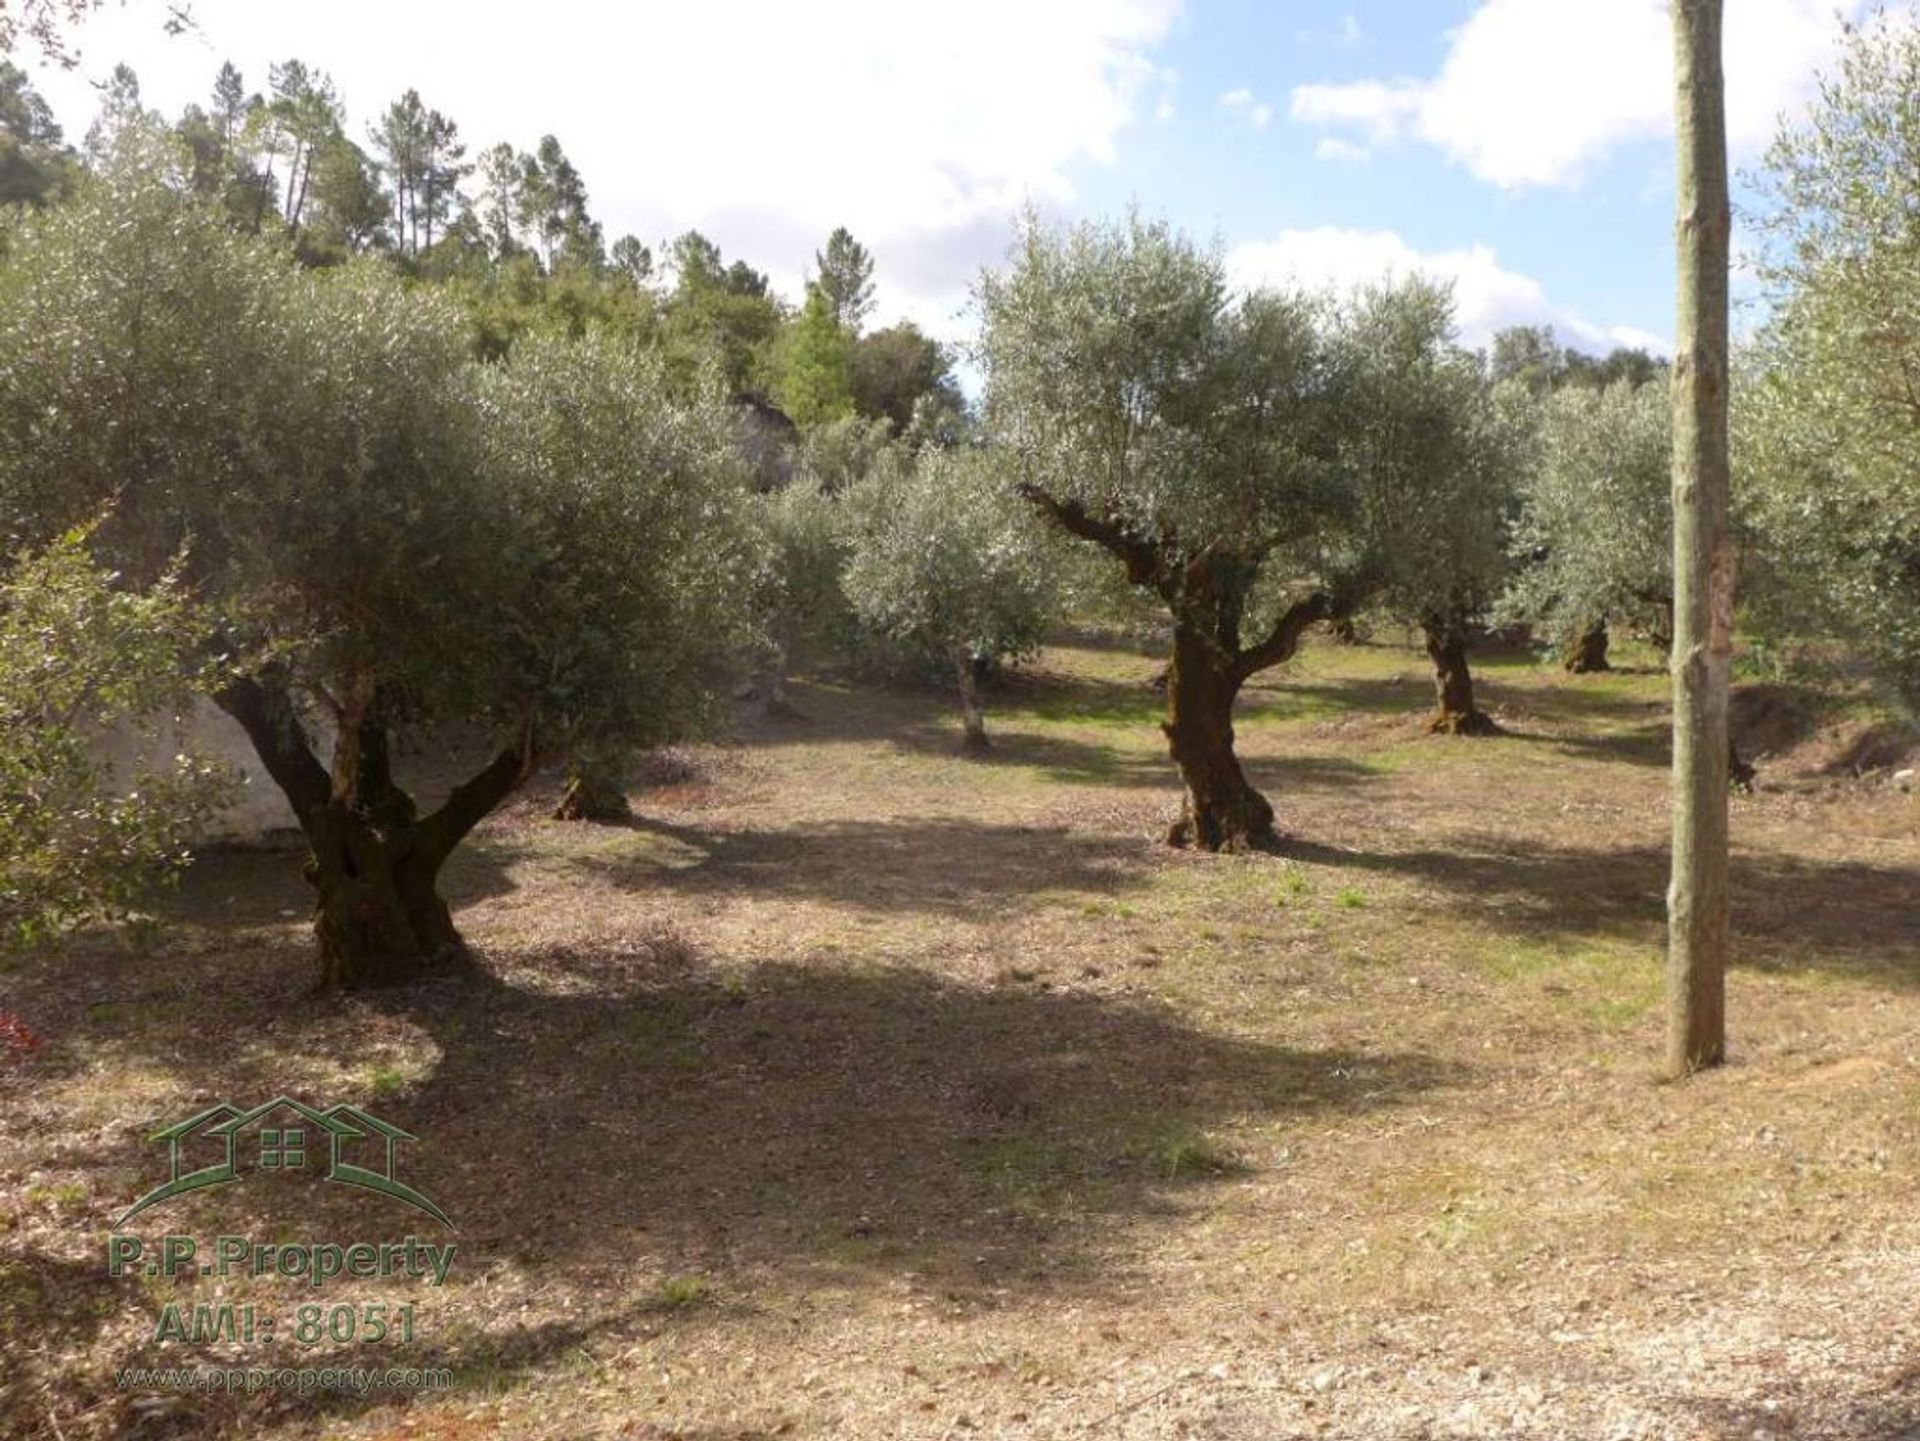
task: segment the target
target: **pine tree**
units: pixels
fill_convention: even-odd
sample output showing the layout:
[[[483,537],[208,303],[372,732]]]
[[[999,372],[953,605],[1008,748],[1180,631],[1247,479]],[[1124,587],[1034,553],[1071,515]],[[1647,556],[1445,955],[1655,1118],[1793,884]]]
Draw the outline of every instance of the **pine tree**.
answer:
[[[136,73],[125,63],[115,66],[102,92],[101,107],[86,136],[86,150],[97,163],[111,150],[117,137],[147,114],[142,102],[140,84]]]
[[[459,194],[459,181],[473,168],[465,162],[466,147],[459,139],[457,124],[435,109],[425,114],[422,135],[419,206],[424,230],[422,249],[431,251],[437,226],[443,225],[453,213]]]
[[[372,139],[382,158],[391,190],[396,243],[401,255],[417,256],[420,248],[420,197],[423,186],[426,145],[426,110],[417,90],[409,89],[400,100],[393,102],[372,130]]]
[[[315,169],[322,151],[342,136],[344,110],[330,78],[295,58],[269,68],[269,87],[272,94],[266,113],[273,132],[268,144],[270,172],[272,158],[284,151],[289,159],[281,210],[282,219],[296,238],[305,222]]]
[[[222,64],[214,85],[211,118],[224,146],[230,151],[239,143],[248,108],[248,98],[241,72],[229,61]]]
[[[480,206],[482,226],[495,261],[504,259],[518,249],[517,230],[522,208],[521,190],[525,172],[523,158],[508,144],[501,142],[482,153],[478,167],[481,187]]]
[[[851,369],[851,340],[836,318],[831,298],[818,283],[809,286],[805,305],[786,335],[777,395],[783,410],[802,428],[809,428],[852,414]]]
[[[611,259],[615,269],[629,278],[636,284],[643,284],[651,277],[653,270],[653,257],[650,248],[633,235],[628,234],[615,241],[611,251]]]
[[[829,302],[834,319],[849,336],[858,337],[873,307],[873,261],[870,254],[845,227],[838,227],[830,235],[824,252],[816,252],[815,259],[819,285]]]

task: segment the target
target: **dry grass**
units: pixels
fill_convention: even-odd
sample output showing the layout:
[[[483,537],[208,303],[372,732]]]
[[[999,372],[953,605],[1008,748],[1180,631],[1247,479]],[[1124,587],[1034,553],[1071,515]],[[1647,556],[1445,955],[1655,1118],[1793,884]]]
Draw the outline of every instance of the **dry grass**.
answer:
[[[1757,795],[1738,798],[1733,1065],[1682,1087],[1655,1083],[1664,860],[1663,677],[1647,672],[1569,680],[1513,656],[1484,664],[1481,683],[1511,734],[1487,741],[1424,737],[1425,675],[1411,650],[1317,647],[1246,701],[1241,747],[1294,839],[1281,857],[1197,858],[1153,845],[1175,798],[1155,727],[1150,660],[1092,648],[1056,650],[999,689],[990,759],[962,760],[942,697],[821,680],[794,688],[803,716],[674,761],[622,829],[550,824],[536,795],[481,831],[449,879],[485,973],[377,998],[314,998],[296,856],[268,851],[207,857],[141,951],[102,937],[0,976],[0,1000],[46,1039],[0,1080],[0,1431],[64,1436],[1015,1437],[1887,1437],[1919,1424],[1920,841],[1911,797],[1833,772],[1846,737],[1763,710],[1776,744]],[[214,1281],[108,1280],[103,1247],[112,1216],[154,1179],[147,1133],[197,1103],[283,1092],[368,1105],[419,1135],[411,1173],[461,1224],[449,1287],[336,1282],[324,1298],[418,1302],[420,1340],[379,1354],[456,1370],[454,1393],[410,1402],[241,1398],[147,1406],[112,1389],[113,1367],[214,1354],[147,1343],[162,1299],[210,1300]],[[385,1239],[409,1228],[353,1194],[288,1179],[179,1203],[168,1229],[286,1239]],[[227,1295],[289,1310],[310,1291],[227,1284]],[[320,1364],[279,1343],[250,1358]]]

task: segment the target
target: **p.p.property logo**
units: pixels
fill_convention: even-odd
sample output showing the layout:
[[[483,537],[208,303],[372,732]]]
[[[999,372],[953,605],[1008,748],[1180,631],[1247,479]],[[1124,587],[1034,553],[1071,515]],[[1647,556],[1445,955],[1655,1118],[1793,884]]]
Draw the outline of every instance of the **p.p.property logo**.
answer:
[[[409,1234],[402,1240],[256,1244],[246,1236],[169,1234],[152,1239],[122,1230],[130,1220],[178,1199],[261,1175],[298,1176],[366,1191],[429,1217],[450,1230],[458,1229],[443,1208],[400,1177],[403,1146],[418,1138],[360,1107],[344,1104],[321,1108],[284,1096],[250,1107],[220,1102],[153,1134],[166,1151],[168,1175],[119,1216],[106,1248],[110,1276],[137,1274],[180,1283],[237,1278],[321,1288],[336,1283],[396,1281],[445,1286],[457,1247]],[[285,1312],[272,1295],[202,1299],[190,1294],[164,1301],[151,1333],[154,1343],[289,1343],[300,1349],[415,1341],[414,1302],[366,1298],[363,1288],[353,1301],[310,1301]],[[128,1388],[201,1389],[261,1384],[307,1387],[309,1368],[258,1367],[195,1369],[134,1367],[121,1380]],[[313,1385],[335,1385],[340,1378],[323,1367]],[[399,1385],[430,1384],[401,1367]]]
[[[284,1095],[247,1109],[223,1101],[155,1133],[150,1139],[167,1147],[170,1177],[136,1200],[116,1221],[119,1226],[152,1207],[186,1194],[233,1183],[255,1173],[316,1172],[323,1181],[367,1190],[399,1201],[457,1231],[456,1225],[438,1205],[396,1175],[401,1144],[418,1138],[357,1106],[340,1104],[321,1110]]]

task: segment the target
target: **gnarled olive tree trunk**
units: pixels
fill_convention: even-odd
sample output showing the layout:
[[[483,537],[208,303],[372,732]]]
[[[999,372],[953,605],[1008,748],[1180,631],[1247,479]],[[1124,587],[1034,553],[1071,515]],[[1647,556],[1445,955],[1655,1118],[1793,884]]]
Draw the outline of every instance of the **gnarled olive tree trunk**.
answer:
[[[963,733],[962,750],[969,754],[985,754],[990,748],[978,691],[978,674],[974,656],[967,647],[955,647],[950,657],[955,673],[957,692],[963,718]]]
[[[1674,602],[1669,596],[1644,596],[1649,608],[1649,618],[1645,627],[1646,638],[1656,649],[1671,653],[1675,636],[1676,614]]]
[[[307,873],[317,892],[315,926],[322,956],[322,985],[349,989],[402,983],[465,961],[465,948],[436,885],[444,856],[421,844],[412,827],[376,827],[348,805],[330,802],[323,809],[310,839],[311,857]]]
[[[1498,734],[1499,727],[1490,717],[1478,709],[1468,660],[1466,627],[1441,617],[1429,617],[1422,626],[1426,650],[1435,667],[1437,710],[1428,725],[1429,731],[1436,734],[1479,736]]]
[[[1562,666],[1568,673],[1578,674],[1603,672],[1611,669],[1608,654],[1610,639],[1606,619],[1601,617],[1588,624],[1582,631],[1570,639],[1562,650]]]
[[[576,757],[568,771],[562,795],[551,817],[556,820],[616,824],[631,819],[633,812],[621,775],[621,767],[601,757]]]
[[[1182,814],[1167,833],[1170,844],[1213,850],[1264,848],[1276,841],[1273,807],[1248,780],[1235,752],[1232,709],[1240,691],[1250,677],[1292,657],[1311,624],[1350,616],[1352,608],[1318,592],[1290,604],[1263,638],[1248,646],[1241,643],[1244,609],[1262,558],[1209,547],[1186,555],[1161,538],[1137,534],[1115,517],[1094,515],[1083,505],[1026,484],[1020,490],[1041,512],[1071,534],[1101,545],[1124,564],[1129,582],[1155,592],[1166,603],[1174,625],[1174,650],[1165,675],[1166,718],[1162,728],[1184,787]]]
[[[1235,850],[1266,845],[1274,839],[1274,808],[1247,779],[1235,752],[1232,709],[1243,682],[1228,656],[1196,626],[1176,624],[1173,655],[1167,674],[1167,711],[1163,729],[1185,790],[1182,814],[1168,832],[1169,843],[1209,850]]]
[[[424,818],[392,777],[387,734],[371,692],[345,707],[331,774],[320,764],[283,681],[272,675],[234,680],[215,699],[246,731],[265,769],[286,796],[310,846],[306,875],[316,890],[315,932],[320,946],[323,986],[353,989],[399,984],[466,963],[467,951],[437,886],[442,866],[463,838],[523,781],[530,768],[530,745],[506,748],[481,771],[456,788],[440,808]]]
[[[1263,642],[1244,650],[1239,644],[1238,597],[1188,568],[1184,604],[1176,606],[1173,655],[1168,670],[1165,733],[1185,790],[1181,816],[1167,834],[1170,844],[1228,851],[1268,847],[1276,841],[1274,808],[1247,778],[1236,754],[1232,712],[1240,690],[1251,676],[1292,657],[1308,627],[1334,614],[1328,597],[1316,594],[1289,607]]]

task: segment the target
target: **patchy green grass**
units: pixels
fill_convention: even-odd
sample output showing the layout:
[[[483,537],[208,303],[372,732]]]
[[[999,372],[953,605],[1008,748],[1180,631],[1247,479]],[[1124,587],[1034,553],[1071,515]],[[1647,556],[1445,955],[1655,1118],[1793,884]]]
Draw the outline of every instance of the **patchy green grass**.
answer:
[[[705,1278],[691,1275],[669,1276],[659,1283],[654,1292],[654,1301],[659,1308],[671,1311],[684,1310],[711,1298],[713,1288]]]
[[[1199,1179],[1229,1175],[1243,1168],[1240,1159],[1228,1148],[1185,1123],[1175,1122],[1148,1125],[1148,1134],[1134,1144],[1133,1151],[1143,1158],[1157,1176],[1170,1181]]]

